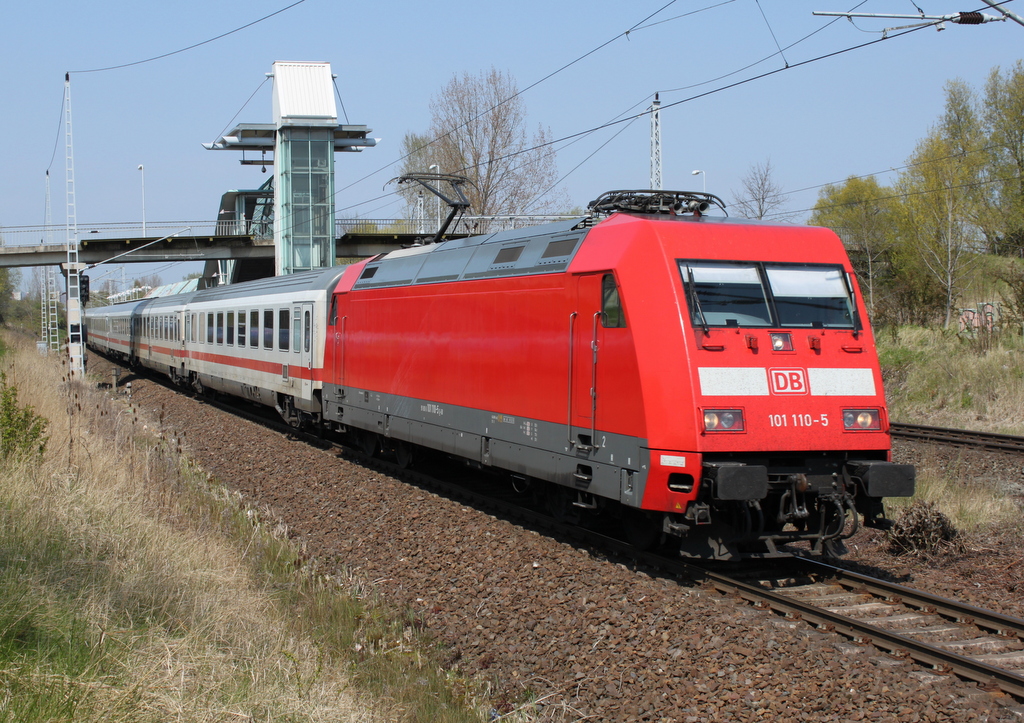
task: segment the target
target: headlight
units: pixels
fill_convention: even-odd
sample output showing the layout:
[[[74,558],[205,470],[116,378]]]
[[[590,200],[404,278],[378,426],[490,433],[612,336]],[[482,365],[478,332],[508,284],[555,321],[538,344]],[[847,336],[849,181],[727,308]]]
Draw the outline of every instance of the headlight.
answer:
[[[844,429],[852,431],[877,431],[881,429],[880,414],[878,409],[847,409],[843,411],[843,417]]]
[[[771,333],[770,338],[773,351],[793,351],[792,339],[790,333]]]
[[[744,431],[744,422],[742,410],[704,410],[704,427],[706,432],[739,432]]]

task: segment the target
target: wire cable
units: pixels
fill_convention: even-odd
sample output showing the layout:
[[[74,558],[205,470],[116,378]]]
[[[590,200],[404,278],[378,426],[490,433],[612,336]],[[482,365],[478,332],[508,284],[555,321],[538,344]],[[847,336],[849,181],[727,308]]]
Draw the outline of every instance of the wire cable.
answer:
[[[645,23],[675,3],[677,0],[670,1],[629,28],[566,64],[546,75],[510,96],[478,114],[461,125],[448,131],[393,161],[335,191],[335,196],[352,187],[403,161],[415,153],[451,135],[473,121],[521,95],[604,48],[619,39],[624,37],[628,38],[630,33],[643,28]],[[716,7],[727,3],[719,3],[712,6],[678,16],[682,17]]]
[[[55,159],[64,122],[65,106],[65,95],[62,91],[62,98],[60,114],[54,145],[50,161],[46,169],[47,175],[49,172]]]
[[[766,16],[759,0],[755,0],[755,2],[761,15],[764,20],[775,43],[779,54],[782,58],[787,68],[789,64],[780,45],[772,27]]]
[[[248,28],[286,11],[306,1],[304,0],[296,0],[296,2],[247,24],[204,41],[173,51],[145,59],[107,67],[69,71],[73,73],[78,74],[98,72],[127,68],[161,59],[185,52],[213,42]]]
[[[263,81],[258,86],[256,89],[234,115],[217,137],[222,137],[228,130],[237,118],[245,108],[252,100],[260,90],[270,79],[269,77],[265,77]]]

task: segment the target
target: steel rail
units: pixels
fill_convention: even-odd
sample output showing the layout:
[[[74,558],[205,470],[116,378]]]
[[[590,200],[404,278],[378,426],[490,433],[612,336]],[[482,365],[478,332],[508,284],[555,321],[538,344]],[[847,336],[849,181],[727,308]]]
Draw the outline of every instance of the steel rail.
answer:
[[[942,671],[947,671],[976,682],[987,688],[1000,690],[1018,698],[1024,698],[1024,676],[930,644],[912,639],[843,615],[806,603],[794,598],[733,579],[723,574],[704,569],[704,576],[713,586],[724,592],[734,593],[760,607],[768,607],[792,619],[803,620],[819,626],[829,632],[837,632],[856,641],[868,642],[897,656],[904,654],[919,662],[924,663]]]
[[[988,450],[1024,453],[1024,437],[1010,435],[944,428],[910,424],[892,423],[890,427],[890,435],[894,438],[913,440],[984,449]]]
[[[1002,636],[1024,638],[1024,619],[1014,617],[953,600],[830,565],[821,561],[801,558],[798,564],[808,570],[829,576],[833,582],[849,587],[854,591],[861,589],[883,597],[888,601],[907,604],[920,609],[948,617],[965,624],[973,624]]]

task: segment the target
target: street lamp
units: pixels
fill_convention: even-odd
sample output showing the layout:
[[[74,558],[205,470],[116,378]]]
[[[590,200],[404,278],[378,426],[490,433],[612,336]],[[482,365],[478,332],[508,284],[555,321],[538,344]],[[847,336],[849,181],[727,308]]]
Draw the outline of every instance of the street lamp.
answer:
[[[696,175],[700,174],[702,176],[703,186],[703,190],[706,194],[706,173],[702,170],[693,170],[691,175]]]
[[[141,174],[142,196],[142,223],[143,237],[147,236],[146,227],[145,193],[145,181],[144,166],[141,164],[137,166]]]

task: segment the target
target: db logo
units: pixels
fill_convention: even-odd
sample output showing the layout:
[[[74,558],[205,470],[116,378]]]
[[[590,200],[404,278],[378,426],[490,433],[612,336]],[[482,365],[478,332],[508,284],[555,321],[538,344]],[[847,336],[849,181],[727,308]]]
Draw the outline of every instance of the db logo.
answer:
[[[769,376],[772,394],[781,394],[800,395],[808,393],[808,388],[806,372],[804,369],[769,369]]]

